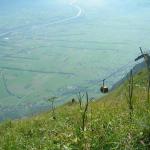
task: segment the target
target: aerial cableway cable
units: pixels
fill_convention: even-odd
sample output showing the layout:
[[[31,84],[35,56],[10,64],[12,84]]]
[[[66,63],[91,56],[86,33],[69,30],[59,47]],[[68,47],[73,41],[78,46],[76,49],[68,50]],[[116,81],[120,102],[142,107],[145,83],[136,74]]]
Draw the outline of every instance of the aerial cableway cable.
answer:
[[[108,88],[109,87],[105,86],[105,81],[106,81],[112,77],[119,73],[125,68],[130,68],[128,67],[132,65],[132,66],[136,63],[134,62],[133,64],[133,61],[129,61],[128,63],[122,66],[104,78],[97,81],[100,82],[104,83],[103,84],[101,87],[101,89],[100,89],[102,93],[107,93],[108,92]],[[2,79],[5,87],[5,89],[9,95],[13,96],[20,99],[22,97],[20,96],[19,96],[15,94],[11,91],[9,90],[7,86],[5,77],[3,73],[2,72],[1,70]]]
[[[134,62],[133,64],[133,61],[129,61],[128,63],[122,66],[109,75],[107,76],[103,79],[98,82],[102,82],[102,86],[100,87],[100,91],[103,93],[108,93],[108,88],[105,84],[105,81],[119,73],[125,68],[126,68],[132,65],[132,66],[136,63]]]

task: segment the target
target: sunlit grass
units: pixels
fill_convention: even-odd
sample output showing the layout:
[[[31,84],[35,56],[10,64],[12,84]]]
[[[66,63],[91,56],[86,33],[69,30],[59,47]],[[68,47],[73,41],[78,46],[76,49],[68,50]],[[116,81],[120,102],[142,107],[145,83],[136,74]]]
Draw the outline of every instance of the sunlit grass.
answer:
[[[143,150],[148,150],[150,147],[150,104],[147,103],[146,98],[146,72],[140,72],[134,79],[133,108],[134,106],[132,121],[132,123],[130,119],[128,105],[125,95],[126,91],[126,83],[108,95],[96,101],[89,101],[88,111],[86,113],[86,119],[84,129],[83,131],[82,126],[82,115],[83,113],[78,102],[72,103],[70,102],[56,109],[55,112],[56,120],[53,119],[53,112],[46,112],[31,118],[13,121],[6,121],[0,125],[0,149],[2,150],[6,149],[10,150],[15,149],[30,149],[53,150],[68,149],[87,150],[91,149],[96,150],[123,149],[132,150],[136,149]]]

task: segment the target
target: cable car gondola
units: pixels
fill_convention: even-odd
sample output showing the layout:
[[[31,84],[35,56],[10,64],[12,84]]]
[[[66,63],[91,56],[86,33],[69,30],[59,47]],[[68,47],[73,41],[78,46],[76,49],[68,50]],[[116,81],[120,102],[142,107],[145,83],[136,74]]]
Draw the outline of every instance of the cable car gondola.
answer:
[[[109,93],[107,92],[109,91],[107,86],[105,86],[105,78],[103,81],[103,85],[101,86],[100,91],[105,94],[105,93]]]

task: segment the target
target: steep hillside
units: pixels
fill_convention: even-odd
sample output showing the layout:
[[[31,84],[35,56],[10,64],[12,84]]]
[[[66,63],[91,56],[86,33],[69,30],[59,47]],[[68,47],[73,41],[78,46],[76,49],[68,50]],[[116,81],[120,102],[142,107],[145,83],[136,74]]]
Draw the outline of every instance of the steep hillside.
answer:
[[[88,105],[83,104],[80,106],[77,99],[73,103],[71,102],[60,107],[53,111],[50,111],[33,117],[20,120],[12,121],[7,121],[0,124],[0,150],[66,150],[104,150],[111,150],[109,149],[120,150],[146,150],[150,149],[150,102],[147,101],[147,94],[146,90],[147,82],[147,75],[146,71],[142,71],[134,77],[133,92],[133,103],[129,103],[127,100],[128,96],[128,81],[115,90],[102,98],[98,100],[91,100]],[[84,97],[86,101],[86,96],[84,96]]]

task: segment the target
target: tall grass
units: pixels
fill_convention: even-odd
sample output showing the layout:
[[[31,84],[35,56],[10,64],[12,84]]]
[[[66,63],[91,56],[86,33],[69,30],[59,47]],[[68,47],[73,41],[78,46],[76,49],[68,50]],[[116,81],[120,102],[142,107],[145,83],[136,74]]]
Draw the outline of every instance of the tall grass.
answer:
[[[133,76],[132,69],[129,74],[128,81],[126,82],[128,82],[127,86],[127,90],[126,97],[129,110],[129,117],[131,121],[132,119],[132,117],[134,108],[133,103],[133,86],[134,82],[133,81]]]
[[[46,112],[42,114],[25,119],[13,121],[7,121],[0,124],[0,150],[62,150],[108,150],[112,149],[117,150],[150,150],[150,106],[147,102],[147,93],[143,88],[147,83],[147,74],[145,71],[138,74],[134,79],[130,71],[129,79],[126,83],[111,93],[104,97],[99,100],[91,102],[88,93],[82,94],[78,94],[79,102],[71,104],[67,104],[58,108],[55,108],[54,112],[58,114],[56,120],[51,119],[50,114],[53,118],[53,113]],[[126,86],[126,96],[123,94]],[[129,110],[134,112],[131,115],[129,112]],[[131,116],[132,122],[128,120]]]

